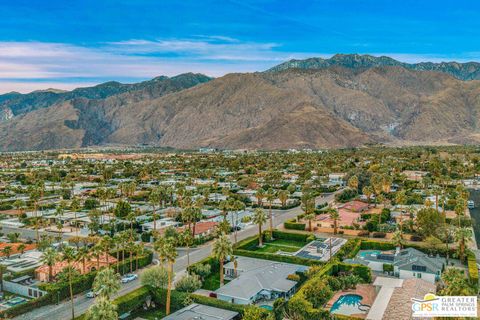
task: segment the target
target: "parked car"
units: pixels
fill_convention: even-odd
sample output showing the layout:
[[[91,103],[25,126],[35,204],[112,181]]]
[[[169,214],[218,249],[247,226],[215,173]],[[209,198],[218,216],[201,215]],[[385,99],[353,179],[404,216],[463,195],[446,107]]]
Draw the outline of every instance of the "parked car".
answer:
[[[94,298],[99,294],[93,291],[89,291],[88,293],[87,291],[86,297],[89,298]]]
[[[127,283],[134,280],[138,278],[138,275],[136,274],[127,274],[123,276],[121,280],[122,283]]]

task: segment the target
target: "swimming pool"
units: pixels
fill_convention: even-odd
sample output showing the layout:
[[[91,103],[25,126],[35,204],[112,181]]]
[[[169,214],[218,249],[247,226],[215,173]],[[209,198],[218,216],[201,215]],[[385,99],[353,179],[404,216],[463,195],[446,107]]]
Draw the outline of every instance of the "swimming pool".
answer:
[[[363,258],[368,255],[376,255],[381,254],[381,251],[379,250],[362,250],[359,252],[359,256],[362,258]]]
[[[331,306],[330,312],[333,314],[349,315],[356,314],[366,314],[370,306],[368,306],[361,304],[362,296],[355,294],[346,294],[339,297],[337,301]]]
[[[5,304],[9,306],[14,306],[23,303],[27,302],[27,299],[26,299],[22,297],[15,297],[5,302]]]
[[[273,309],[273,307],[269,305],[261,305],[260,307],[265,309],[268,310],[272,311]]]

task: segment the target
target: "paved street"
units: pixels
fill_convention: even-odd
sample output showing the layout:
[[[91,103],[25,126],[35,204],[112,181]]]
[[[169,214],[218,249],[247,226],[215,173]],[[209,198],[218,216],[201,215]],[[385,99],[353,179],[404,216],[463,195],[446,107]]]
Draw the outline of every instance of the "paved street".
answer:
[[[65,300],[58,305],[51,305],[40,308],[33,311],[17,317],[14,319],[27,320],[36,320],[47,319],[51,320],[70,319],[71,315],[70,300]],[[281,225],[285,220],[293,218],[302,213],[301,207],[296,207],[288,210],[273,210],[274,214],[274,227]],[[200,247],[191,250],[190,255],[190,263],[195,263],[207,257],[211,254],[212,242],[209,242]],[[74,299],[75,311],[76,316],[83,314],[95,300],[86,298],[84,293],[79,295]],[[240,241],[253,235],[257,234],[258,230],[257,226],[252,225],[238,232],[236,238]],[[115,297],[124,295],[140,287],[140,280],[138,279],[127,284],[122,285],[121,289]],[[187,265],[187,256],[182,252],[174,265],[174,269],[177,274],[183,273]],[[329,194],[324,196],[320,196],[316,198],[316,203],[319,204],[326,202],[331,202],[334,198],[334,194]],[[233,243],[235,237],[231,233],[230,237]],[[268,220],[264,227],[268,229]]]

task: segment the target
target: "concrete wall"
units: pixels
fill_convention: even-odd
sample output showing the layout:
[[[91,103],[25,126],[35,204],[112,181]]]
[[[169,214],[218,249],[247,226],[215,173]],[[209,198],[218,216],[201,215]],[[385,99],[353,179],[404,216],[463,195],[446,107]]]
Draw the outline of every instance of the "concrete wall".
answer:
[[[15,283],[3,280],[3,282],[4,290],[10,292],[20,295],[33,298],[37,298],[41,296],[46,294],[48,292],[46,292],[34,287],[31,287]]]

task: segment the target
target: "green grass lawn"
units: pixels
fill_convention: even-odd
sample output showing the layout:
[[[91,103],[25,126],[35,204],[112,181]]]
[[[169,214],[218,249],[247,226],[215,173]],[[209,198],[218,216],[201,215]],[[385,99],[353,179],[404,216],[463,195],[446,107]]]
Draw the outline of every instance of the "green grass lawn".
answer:
[[[215,272],[215,273],[210,274],[205,280],[203,283],[202,289],[209,290],[213,291],[218,289],[220,287],[220,283],[219,272]],[[228,280],[224,280],[224,282],[225,284],[229,282]]]
[[[305,243],[303,242],[288,240],[280,239],[278,239],[271,242],[264,243],[264,246],[261,248],[256,247],[252,250],[255,251],[269,253],[274,253],[280,250],[286,252],[295,252],[297,251],[305,245]]]
[[[137,317],[150,320],[158,320],[162,319],[166,316],[165,311],[165,310],[156,309],[154,310],[141,310],[135,313],[135,317]]]

